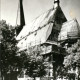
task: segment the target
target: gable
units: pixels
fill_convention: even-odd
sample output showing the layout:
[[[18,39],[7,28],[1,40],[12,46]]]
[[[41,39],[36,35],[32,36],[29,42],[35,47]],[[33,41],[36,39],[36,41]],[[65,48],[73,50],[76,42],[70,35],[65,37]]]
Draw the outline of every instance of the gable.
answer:
[[[48,39],[50,42],[50,40],[53,41],[58,41],[58,36],[62,27],[62,24],[67,21],[67,20],[63,12],[59,6],[55,14],[54,19],[54,24],[50,35]]]

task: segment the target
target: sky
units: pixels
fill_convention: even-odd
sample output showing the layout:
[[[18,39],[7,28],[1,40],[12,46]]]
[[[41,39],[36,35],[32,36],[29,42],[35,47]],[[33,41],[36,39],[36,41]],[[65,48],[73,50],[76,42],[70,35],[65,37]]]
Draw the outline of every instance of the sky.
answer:
[[[27,24],[31,22],[33,20],[38,16],[48,10],[52,8],[53,8],[54,2],[54,0],[23,0],[23,4],[24,10],[25,20],[26,24]],[[0,20],[6,20],[7,23],[11,25],[16,25],[16,22],[17,12],[19,0],[0,0]],[[60,5],[62,9],[62,10],[64,13],[67,19],[68,20],[72,20],[70,19],[76,18],[78,21],[80,25],[80,0],[60,0]]]

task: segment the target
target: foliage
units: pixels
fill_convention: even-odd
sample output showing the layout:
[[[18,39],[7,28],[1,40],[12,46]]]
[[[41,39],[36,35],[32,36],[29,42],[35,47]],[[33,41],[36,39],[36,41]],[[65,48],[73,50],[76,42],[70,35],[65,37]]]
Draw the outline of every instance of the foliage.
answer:
[[[74,65],[75,63],[79,62],[80,58],[80,40],[77,41],[77,42],[72,45],[72,46],[67,49],[67,51],[69,55],[66,56],[64,60],[64,63],[62,63],[66,66],[64,67],[69,67]],[[79,63],[79,65],[80,65],[80,64]]]
[[[64,70],[66,71],[65,74],[69,76],[71,76],[67,73],[72,73],[70,71],[72,70],[73,71],[77,69],[76,67],[78,67],[78,75],[80,75],[80,67],[79,69],[80,65],[80,39],[78,39],[76,43],[72,44],[71,47],[70,47],[66,50],[68,54],[69,55],[65,56],[63,64],[64,64]],[[76,73],[76,75],[77,75],[77,74]]]
[[[17,55],[16,57],[18,49],[16,45],[17,43],[16,39],[15,38],[15,29],[11,27],[13,26],[11,26],[7,25],[5,21],[2,25],[3,27],[1,29],[1,33],[2,31],[1,36],[2,34],[1,43],[1,67],[3,75],[10,71],[13,71],[17,69],[18,66],[19,68],[19,58]]]
[[[37,50],[39,49],[35,49],[35,51],[31,50],[31,48],[29,48],[28,51],[24,51],[24,53],[22,53],[22,56],[25,52],[26,55],[25,54],[26,57],[22,59],[24,59],[23,63],[24,61],[23,66],[24,64],[24,69],[26,69],[26,75],[30,76],[28,77],[33,77],[33,78],[37,77],[41,77],[45,75],[46,73],[46,69],[45,71],[46,67],[46,65],[45,67],[43,56],[41,56],[39,51]]]
[[[23,51],[19,52],[19,50],[17,46],[17,42],[18,43],[15,37],[15,29],[11,26],[5,23],[7,22],[3,21],[1,24],[2,28],[1,29],[1,36],[2,34],[1,43],[1,52],[2,50],[1,57],[1,63],[2,67],[1,65],[3,75],[7,74],[8,72],[17,71],[17,69],[19,73],[25,69],[26,70],[26,74],[31,77],[41,77],[45,75],[46,73],[45,68],[46,70],[46,66],[45,66],[43,57],[40,55],[40,51],[39,48],[35,47],[35,50],[31,50],[31,48],[28,49],[28,51]]]
[[[58,62],[60,61],[58,60],[59,61],[55,64],[58,64],[57,66],[56,67],[56,73],[55,73],[57,78],[58,76],[63,77],[64,76],[69,78],[70,74],[69,73],[71,69],[74,70],[76,69],[76,66],[80,67],[80,40],[76,40],[78,41],[70,46],[72,47],[68,47],[66,50],[67,54],[68,53],[64,58],[63,65],[59,65],[59,63]],[[80,71],[79,69],[79,73],[80,75]],[[59,58],[60,58],[60,57],[59,56]]]

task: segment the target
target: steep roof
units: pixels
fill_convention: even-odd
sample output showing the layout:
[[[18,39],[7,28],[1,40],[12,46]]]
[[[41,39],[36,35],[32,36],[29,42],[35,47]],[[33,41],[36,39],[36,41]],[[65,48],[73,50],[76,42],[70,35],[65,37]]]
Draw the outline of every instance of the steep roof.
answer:
[[[39,30],[39,28],[41,28],[45,26],[46,26],[46,23],[47,25],[51,17],[53,17],[53,16],[56,11],[56,9],[54,10],[55,9],[51,9],[41,15],[35,19],[29,24],[25,26],[17,37],[17,40],[21,39],[26,36],[31,34],[28,34],[37,30]]]
[[[26,44],[28,45],[24,45],[27,46],[31,44],[33,46],[36,44],[37,45],[41,43],[41,44],[45,42],[50,34],[50,33],[52,29],[53,23],[50,22],[51,17],[53,17],[56,11],[56,9],[51,9],[49,10],[40,16],[36,18],[33,22],[23,28],[19,35],[17,36],[17,40],[20,40],[18,44],[19,48],[20,46],[21,45],[21,47],[23,46],[20,44],[24,43],[23,44],[23,45]]]
[[[70,39],[72,39],[80,37],[80,27],[76,19],[72,19],[74,20],[71,20],[67,22],[63,23],[61,30],[58,37],[58,41],[62,41],[68,39],[72,38]]]
[[[19,48],[23,49],[29,46],[33,46],[45,43],[49,36],[50,36],[53,26],[55,19],[55,17],[57,10],[60,10],[62,14],[63,15],[62,10],[61,11],[60,5],[58,8],[52,9],[49,10],[38,17],[34,20],[33,21],[33,22],[23,28],[19,35],[17,36],[17,40],[19,40],[18,47],[21,47]],[[63,18],[65,17],[62,16],[62,17]]]

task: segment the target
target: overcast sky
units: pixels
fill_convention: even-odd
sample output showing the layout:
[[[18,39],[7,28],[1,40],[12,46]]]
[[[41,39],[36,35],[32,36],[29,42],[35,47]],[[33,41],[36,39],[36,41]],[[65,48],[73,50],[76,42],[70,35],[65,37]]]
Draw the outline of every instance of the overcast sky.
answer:
[[[54,1],[55,0],[23,0],[24,9],[24,13],[26,22],[26,24],[29,23],[38,16],[44,12],[48,10],[53,7]],[[8,21],[6,22],[12,25],[16,25],[16,18],[17,14],[18,4],[19,0],[0,0],[0,5],[1,3],[0,7],[1,5],[1,11],[0,9],[1,13],[0,11],[1,19],[0,17],[1,21],[2,19]],[[73,18],[76,18],[80,24],[80,0],[60,0],[60,5],[67,19],[70,20]]]

